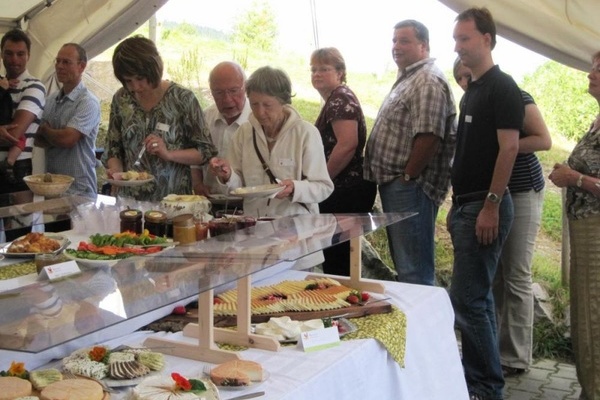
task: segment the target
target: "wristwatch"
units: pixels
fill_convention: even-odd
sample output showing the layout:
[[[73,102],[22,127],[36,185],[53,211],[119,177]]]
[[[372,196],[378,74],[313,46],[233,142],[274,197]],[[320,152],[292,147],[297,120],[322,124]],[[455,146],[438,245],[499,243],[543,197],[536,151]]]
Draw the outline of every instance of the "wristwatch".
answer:
[[[579,188],[581,188],[583,184],[583,180],[584,176],[583,174],[580,174],[577,180],[576,185]]]
[[[501,202],[501,197],[496,194],[492,192],[489,192],[486,197],[486,199],[493,203],[498,204]]]
[[[404,176],[404,181],[407,182],[408,182],[414,179],[415,178],[412,178],[409,174],[405,173]]]

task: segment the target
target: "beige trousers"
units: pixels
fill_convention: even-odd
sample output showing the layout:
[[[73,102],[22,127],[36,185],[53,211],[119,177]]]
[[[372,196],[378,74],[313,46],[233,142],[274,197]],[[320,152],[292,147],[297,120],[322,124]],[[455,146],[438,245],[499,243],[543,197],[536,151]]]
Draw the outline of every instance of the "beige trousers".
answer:
[[[578,379],[582,389],[582,398],[589,400],[600,400],[600,215],[578,220],[569,220],[570,243],[571,249],[570,282],[571,330]]]

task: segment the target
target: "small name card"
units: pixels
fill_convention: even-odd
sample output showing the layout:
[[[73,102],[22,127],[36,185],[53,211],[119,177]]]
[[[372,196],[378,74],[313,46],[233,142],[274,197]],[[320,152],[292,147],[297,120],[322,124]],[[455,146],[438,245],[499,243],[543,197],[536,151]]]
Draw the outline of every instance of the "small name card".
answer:
[[[40,276],[46,275],[50,281],[60,279],[71,275],[78,274],[81,272],[76,262],[71,260],[72,261],[68,261],[47,266],[43,267],[43,271],[41,272]]]
[[[311,352],[333,347],[340,344],[339,332],[337,326],[327,328],[314,330],[300,333],[301,344],[305,352]]]

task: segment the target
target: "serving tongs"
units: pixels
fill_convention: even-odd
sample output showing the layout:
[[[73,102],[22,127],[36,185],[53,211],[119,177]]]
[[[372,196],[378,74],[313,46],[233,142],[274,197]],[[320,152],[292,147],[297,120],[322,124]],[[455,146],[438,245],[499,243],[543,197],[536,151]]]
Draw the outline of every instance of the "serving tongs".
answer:
[[[62,245],[56,250],[50,253],[57,255],[64,251],[71,243],[71,241],[67,239],[66,239]]]

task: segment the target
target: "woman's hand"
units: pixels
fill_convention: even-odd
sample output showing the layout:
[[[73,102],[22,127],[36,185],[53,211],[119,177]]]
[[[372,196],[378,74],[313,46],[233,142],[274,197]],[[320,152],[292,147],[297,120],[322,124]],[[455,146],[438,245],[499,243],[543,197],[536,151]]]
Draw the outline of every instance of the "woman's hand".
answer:
[[[123,166],[121,160],[118,159],[114,157],[113,157],[108,160],[107,161],[105,170],[108,178],[113,180],[113,174],[119,172],[123,172]]]
[[[279,182],[280,186],[285,186],[285,188],[276,194],[275,198],[282,199],[286,198],[287,197],[293,197],[294,189],[295,189],[294,185],[294,181],[290,179],[286,179]]]
[[[228,182],[231,176],[231,167],[229,163],[226,159],[214,157],[209,160],[210,171],[224,183]]]
[[[144,140],[144,144],[146,147],[146,152],[156,156],[167,161],[170,161],[169,158],[170,153],[167,149],[163,139],[154,133],[147,136]]]
[[[553,168],[553,171],[550,173],[549,178],[555,185],[561,188],[575,185],[579,177],[580,173],[570,168],[568,165],[556,163]]]

